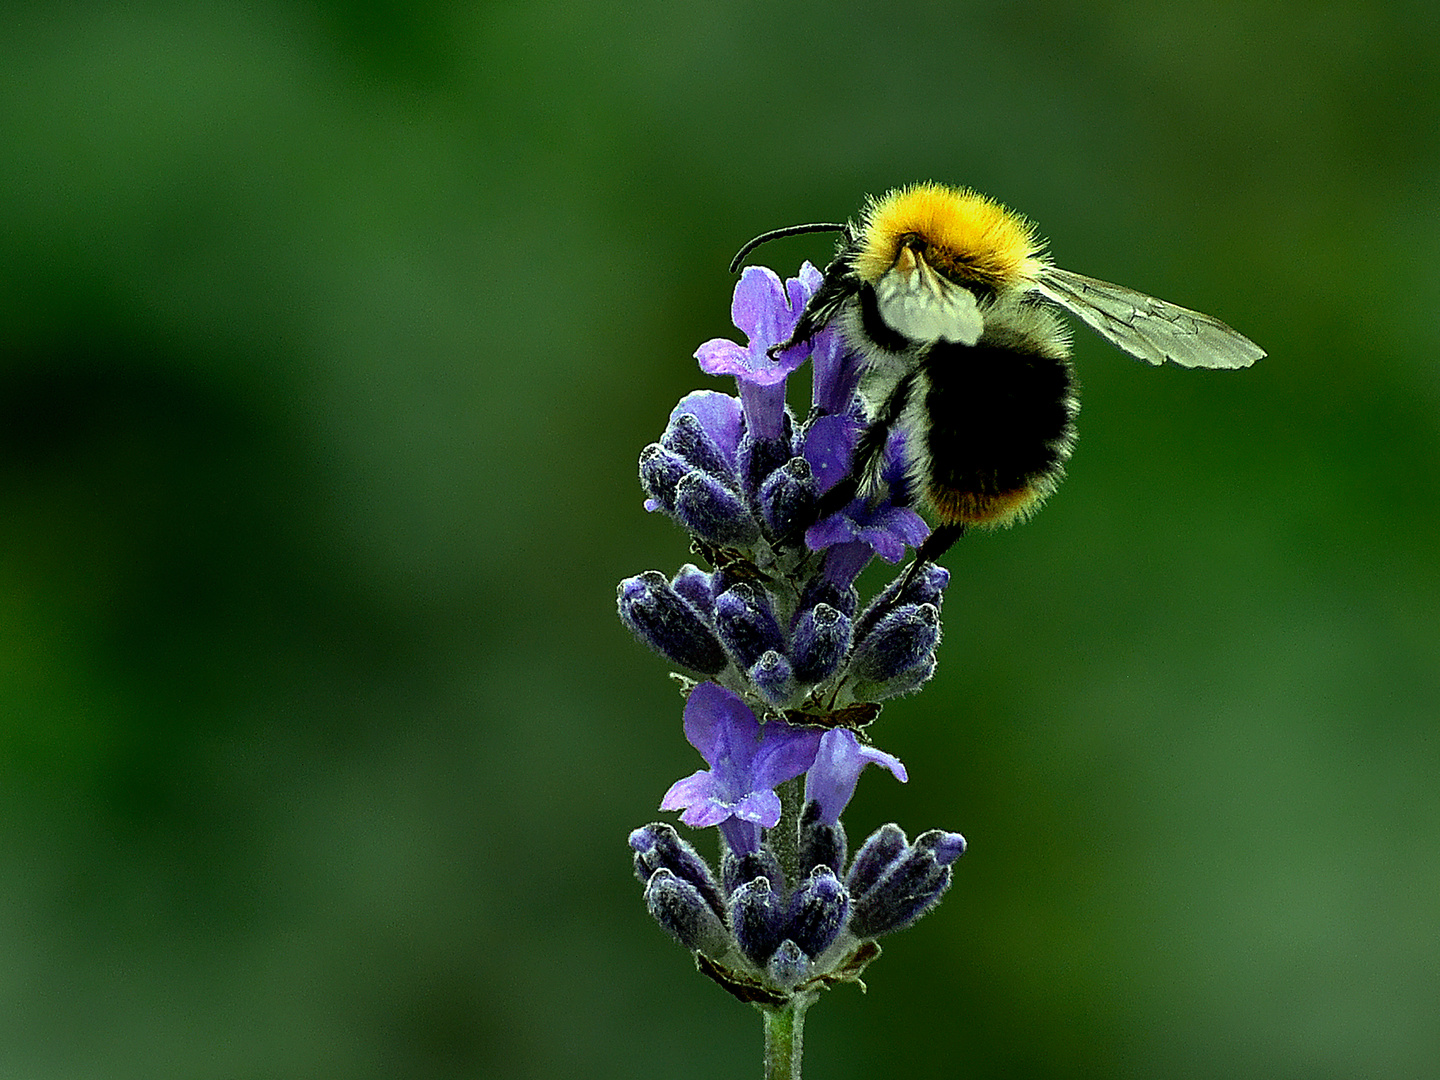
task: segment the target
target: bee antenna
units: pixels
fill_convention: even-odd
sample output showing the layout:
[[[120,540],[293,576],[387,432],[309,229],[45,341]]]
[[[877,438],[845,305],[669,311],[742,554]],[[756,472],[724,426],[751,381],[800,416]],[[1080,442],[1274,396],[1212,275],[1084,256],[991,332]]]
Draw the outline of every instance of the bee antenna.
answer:
[[[742,247],[730,264],[730,273],[735,273],[746,256],[757,247],[769,241],[796,235],[819,232],[839,232],[848,234],[849,226],[843,223],[812,223],[777,229],[757,236]]]

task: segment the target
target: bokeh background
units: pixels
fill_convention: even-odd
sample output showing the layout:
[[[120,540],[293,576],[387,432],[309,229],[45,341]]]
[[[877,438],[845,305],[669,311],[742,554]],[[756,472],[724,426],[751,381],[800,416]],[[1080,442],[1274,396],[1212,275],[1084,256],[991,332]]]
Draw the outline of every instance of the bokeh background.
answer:
[[[688,560],[686,538],[642,509],[634,463],[682,393],[709,384],[690,357],[701,340],[730,334],[728,258],[743,240],[772,226],[851,215],[863,193],[926,177],[976,186],[1040,221],[1060,264],[1220,315],[1271,352],[1245,373],[1147,369],[1080,333],[1081,444],[1062,492],[1025,528],[967,539],[954,551],[940,672],[925,694],[890,705],[873,735],[910,766],[910,785],[868,774],[847,818],[857,837],[883,822],[963,830],[972,843],[945,904],[887,947],[867,983],[831,993],[810,1013],[807,1076],[1424,1078],[1440,1076],[1440,317],[1440,35],[1432,3],[639,3],[139,2],[8,5],[0,46],[0,1076],[23,1078],[733,1077],[759,1074],[759,1020],[703,978],[645,916],[624,842],[673,780],[697,767],[666,672],[614,619],[616,581]],[[829,239],[810,236],[764,252],[783,271],[828,254]]]

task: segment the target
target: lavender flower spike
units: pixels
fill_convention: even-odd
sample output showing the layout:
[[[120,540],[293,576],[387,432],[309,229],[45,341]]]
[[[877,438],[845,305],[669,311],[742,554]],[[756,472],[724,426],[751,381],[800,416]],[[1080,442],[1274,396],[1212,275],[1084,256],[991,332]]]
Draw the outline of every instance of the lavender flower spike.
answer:
[[[863,742],[853,726],[875,720],[882,700],[920,688],[935,669],[942,599],[950,575],[933,565],[899,577],[864,605],[856,582],[876,558],[897,564],[930,533],[914,506],[917,496],[903,424],[889,434],[876,476],[856,476],[855,459],[870,420],[860,388],[865,365],[830,325],[783,351],[825,277],[808,262],[788,281],[764,267],[748,267],[735,287],[731,315],[745,342],[711,339],[695,352],[704,373],[735,377],[738,397],[704,389],[687,395],[672,410],[664,433],[641,452],[639,473],[647,511],[663,513],[687,532],[697,564],[685,563],[672,577],[654,570],[623,580],[616,596],[620,618],[640,641],[683,670],[685,735],[707,764],[667,790],[660,805],[692,828],[718,827],[722,843],[717,872],[668,824],[656,822],[632,832],[628,841],[649,914],[693,954],[699,971],[766,1017],[766,1077],[798,1076],[803,1014],[826,988],[859,980],[880,949],[874,939],[909,925],[940,901],[965,844],[960,834],[931,830],[913,841],[894,823],[874,831],[852,860],[842,815],[867,764],[879,765],[904,783],[909,778],[899,759]],[[814,368],[809,410],[786,403],[786,381],[807,358]]]

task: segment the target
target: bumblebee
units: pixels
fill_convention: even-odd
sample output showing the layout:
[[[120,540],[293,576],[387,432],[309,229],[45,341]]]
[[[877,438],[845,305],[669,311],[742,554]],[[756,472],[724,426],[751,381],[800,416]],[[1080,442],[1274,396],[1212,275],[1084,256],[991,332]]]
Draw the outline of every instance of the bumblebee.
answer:
[[[1073,315],[1121,351],[1155,365],[1168,361],[1187,367],[1244,368],[1266,352],[1216,318],[1054,266],[1030,221],[970,189],[923,182],[866,201],[858,227],[850,223],[815,223],[776,230],[752,239],[732,261],[732,274],[755,247],[776,238],[810,232],[837,231],[843,239],[789,340],[775,347],[776,352],[801,344],[832,323],[864,365],[860,387],[868,421],[857,446],[851,478],[830,490],[820,504],[821,517],[837,511],[861,492],[877,492],[882,455],[893,431],[905,431],[908,475],[938,523],[918,552],[913,570],[941,555],[970,528],[1008,526],[1028,518],[1057,487],[1074,445],[1078,402],[1070,358],[1070,333],[1059,312]]]

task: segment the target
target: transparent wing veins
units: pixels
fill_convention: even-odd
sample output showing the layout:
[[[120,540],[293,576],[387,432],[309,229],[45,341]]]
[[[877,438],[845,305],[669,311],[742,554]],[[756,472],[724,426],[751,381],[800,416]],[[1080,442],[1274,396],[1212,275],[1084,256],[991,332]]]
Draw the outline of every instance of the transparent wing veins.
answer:
[[[1126,288],[1055,267],[1046,267],[1038,277],[1033,291],[1081,320],[1104,339],[1131,356],[1158,365],[1168,361],[1187,367],[1242,368],[1267,355],[1263,349],[1218,319]]]

